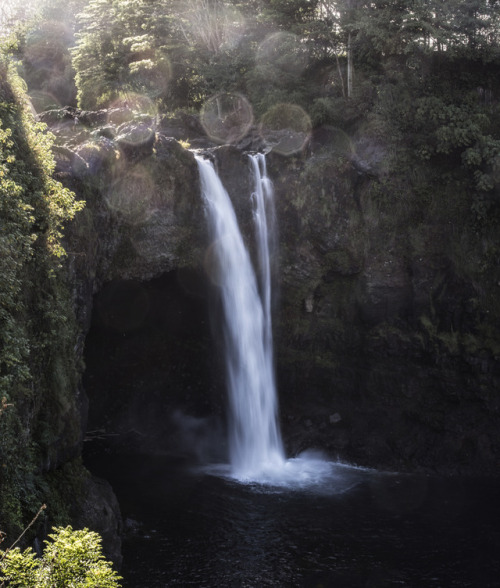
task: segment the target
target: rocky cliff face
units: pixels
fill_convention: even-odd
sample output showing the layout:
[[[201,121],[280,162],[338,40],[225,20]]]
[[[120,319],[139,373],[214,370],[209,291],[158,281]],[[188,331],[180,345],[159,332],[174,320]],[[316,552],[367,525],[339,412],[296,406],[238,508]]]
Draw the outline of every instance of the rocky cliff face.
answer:
[[[279,295],[275,325],[278,381],[284,436],[291,454],[314,445],[337,457],[369,466],[406,470],[482,473],[493,472],[500,456],[499,425],[500,336],[496,300],[499,281],[494,230],[478,239],[470,214],[470,204],[460,187],[436,186],[435,195],[420,196],[416,184],[386,175],[383,147],[360,138],[347,141],[340,131],[331,129],[299,155],[287,157],[272,153],[268,156],[269,174],[275,183],[280,234]],[[44,115],[60,138],[58,177],[87,200],[87,208],[72,228],[68,241],[78,314],[82,328],[81,350],[91,322],[93,295],[106,284],[124,280],[144,283],[173,272],[192,270],[201,288],[207,241],[194,156],[169,135],[195,137],[196,145],[208,149],[235,204],[244,232],[250,208],[240,195],[249,193],[249,169],[246,155],[238,147],[215,147],[204,135],[194,118],[154,119],[123,111],[94,113],[63,111]],[[194,329],[191,338],[182,340],[187,356],[184,372],[165,371],[161,386],[181,405],[195,411],[204,397],[205,414],[220,412],[220,395],[203,396],[204,385],[186,379],[194,343],[202,339],[207,350],[208,333],[199,336]],[[113,405],[102,403],[100,414]],[[247,138],[246,148],[258,143]],[[166,351],[175,343],[163,342]],[[200,347],[192,357],[203,356]],[[200,378],[211,374],[203,368]]]
[[[203,213],[200,205],[198,179],[194,157],[175,140],[156,132],[156,123],[150,118],[142,116],[135,118],[127,111],[85,113],[69,109],[45,113],[41,116],[56,136],[56,177],[86,201],[86,207],[67,229],[65,237],[66,260],[80,334],[75,347],[74,365],[83,365],[85,342],[93,318],[100,311],[94,307],[94,295],[107,284],[112,289],[133,294],[127,298],[134,318],[141,317],[140,298],[134,297],[130,284],[141,283],[181,267],[191,267],[199,257],[204,234]],[[107,555],[117,562],[121,560],[119,535],[121,523],[118,504],[108,483],[85,475],[74,503],[73,518],[77,524],[91,527],[103,536]],[[124,307],[115,296],[108,307],[107,316],[119,337],[134,327],[132,316],[127,316],[128,327],[122,322]],[[72,429],[88,431],[89,390],[81,384],[74,395],[83,400],[79,405],[81,412],[67,426]],[[101,402],[94,397],[90,397],[90,414],[112,411],[117,399],[100,384]],[[58,439],[59,455],[81,453],[81,436],[76,446],[72,439]],[[52,463],[52,468],[68,468],[62,463]],[[100,363],[106,363],[106,358],[99,357]],[[122,403],[127,405],[127,399],[121,396]]]
[[[369,144],[363,136],[348,143],[343,132],[331,128],[301,156],[287,158],[270,152],[267,169],[275,184],[280,236],[279,297],[275,327],[278,379],[284,436],[291,454],[313,446],[334,456],[368,466],[413,471],[494,473],[500,453],[497,431],[499,422],[500,335],[497,299],[500,280],[498,265],[498,238],[494,228],[479,227],[471,211],[471,199],[462,187],[437,184],[430,198],[419,195],[419,181],[386,176],[381,145]],[[235,178],[244,177],[244,164],[233,151],[225,149],[221,167],[232,170],[225,182],[235,199],[239,190]]]
[[[432,202],[420,197],[412,182],[399,186],[384,176],[376,159],[358,162],[355,142],[349,158],[337,156],[334,140],[309,157],[291,161],[270,157],[270,171],[277,188],[281,236],[281,316],[277,336],[278,368],[285,435],[292,452],[311,446],[326,448],[330,454],[365,465],[406,470],[493,473],[500,454],[498,438],[500,356],[497,302],[499,282],[498,259],[487,251],[498,250],[496,233],[485,230],[479,240],[467,195],[458,188],[451,190],[445,184],[436,186]]]

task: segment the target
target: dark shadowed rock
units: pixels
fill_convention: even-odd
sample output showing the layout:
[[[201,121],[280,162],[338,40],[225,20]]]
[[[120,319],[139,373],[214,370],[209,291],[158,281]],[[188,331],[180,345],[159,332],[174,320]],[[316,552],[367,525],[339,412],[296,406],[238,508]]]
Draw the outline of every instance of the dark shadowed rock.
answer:
[[[121,124],[116,130],[116,135],[114,139],[116,143],[122,151],[128,160],[136,161],[152,154],[152,151],[155,140],[155,133],[156,125],[152,118],[146,117],[145,119],[132,121]]]
[[[158,124],[158,130],[164,135],[168,137],[172,137],[179,140],[183,140],[191,142],[194,139],[206,138],[206,133],[197,116],[180,111],[172,115],[163,115],[159,117]]]
[[[110,559],[119,569],[122,562],[121,545],[122,521],[119,504],[111,486],[106,480],[89,475],[82,486],[82,499],[77,506],[75,514],[75,526],[81,528],[85,527],[97,532],[101,535],[103,542],[103,549],[105,557]]]

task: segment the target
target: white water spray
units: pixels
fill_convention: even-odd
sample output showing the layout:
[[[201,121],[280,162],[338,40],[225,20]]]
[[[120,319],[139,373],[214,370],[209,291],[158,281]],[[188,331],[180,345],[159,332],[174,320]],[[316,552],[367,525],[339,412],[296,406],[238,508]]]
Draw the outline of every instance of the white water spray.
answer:
[[[271,283],[266,203],[270,195],[269,181],[262,175],[258,157],[253,161],[255,189],[254,193],[255,207],[254,213],[261,280],[261,297],[255,273],[241,234],[231,201],[211,163],[197,156],[202,189],[212,241],[212,251],[218,266],[216,281],[219,285],[224,316],[223,333],[228,393],[230,408],[229,431],[230,458],[232,474],[239,479],[257,479],[264,473],[281,469],[285,461],[281,438],[277,422],[277,405],[272,352],[271,301]]]

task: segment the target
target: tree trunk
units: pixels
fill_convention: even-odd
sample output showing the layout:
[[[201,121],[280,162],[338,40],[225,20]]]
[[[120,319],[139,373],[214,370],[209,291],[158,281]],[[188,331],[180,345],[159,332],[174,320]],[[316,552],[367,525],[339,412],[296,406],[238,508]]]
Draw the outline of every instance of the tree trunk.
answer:
[[[347,54],[347,92],[348,98],[352,98],[353,82],[353,66],[352,43],[352,39],[351,32],[348,33]]]

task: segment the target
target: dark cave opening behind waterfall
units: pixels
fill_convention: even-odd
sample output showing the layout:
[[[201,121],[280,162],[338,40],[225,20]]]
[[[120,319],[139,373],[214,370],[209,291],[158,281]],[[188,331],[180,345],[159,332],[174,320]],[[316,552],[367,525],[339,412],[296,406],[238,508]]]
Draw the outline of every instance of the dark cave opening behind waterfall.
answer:
[[[119,452],[163,453],[200,461],[225,459],[224,408],[225,404],[223,370],[219,347],[211,327],[211,317],[214,313],[209,285],[203,273],[189,269],[178,269],[146,282],[131,280],[114,280],[106,284],[94,297],[91,327],[86,339],[84,386],[89,401],[86,452],[89,456],[102,440]]]

